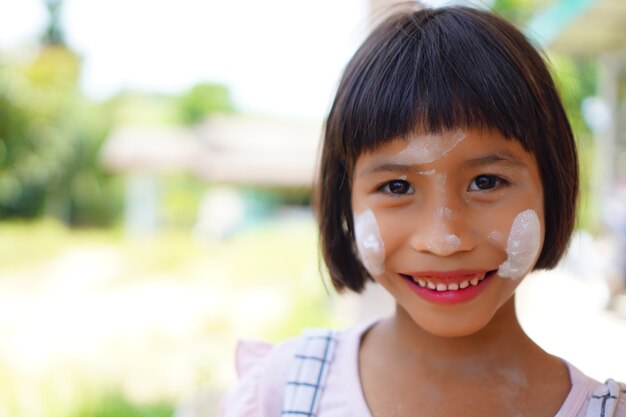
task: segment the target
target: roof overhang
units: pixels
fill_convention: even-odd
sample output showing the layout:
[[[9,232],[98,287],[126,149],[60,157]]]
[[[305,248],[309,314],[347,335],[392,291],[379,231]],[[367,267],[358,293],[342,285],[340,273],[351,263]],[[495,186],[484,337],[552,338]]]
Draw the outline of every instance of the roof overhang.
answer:
[[[561,0],[555,4],[539,13],[531,20],[526,29],[526,34],[537,41],[542,47],[574,55],[592,56],[613,52],[620,52],[626,50],[626,0]]]

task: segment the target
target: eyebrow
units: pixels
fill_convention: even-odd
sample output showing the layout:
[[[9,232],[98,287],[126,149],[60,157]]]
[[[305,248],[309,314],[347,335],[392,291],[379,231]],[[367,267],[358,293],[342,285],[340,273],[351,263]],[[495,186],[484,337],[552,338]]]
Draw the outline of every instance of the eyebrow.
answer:
[[[502,165],[506,165],[515,168],[525,168],[526,164],[510,151],[504,149],[478,157],[466,160],[459,165],[460,170],[497,164]],[[400,164],[392,162],[383,162],[379,164],[374,164],[363,169],[358,175],[358,177],[380,172],[391,172],[403,174],[418,171],[422,171],[426,169],[422,164]]]
[[[464,161],[460,164],[460,169],[465,169],[497,164],[510,166],[516,168],[525,168],[526,164],[514,154],[508,150],[503,149],[480,157],[471,159]]]

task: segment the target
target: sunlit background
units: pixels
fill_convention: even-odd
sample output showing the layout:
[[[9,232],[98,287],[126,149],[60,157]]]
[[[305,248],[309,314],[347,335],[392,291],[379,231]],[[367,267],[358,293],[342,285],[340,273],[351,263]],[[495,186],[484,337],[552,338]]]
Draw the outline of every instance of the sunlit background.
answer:
[[[343,327],[390,312],[391,301],[374,286],[362,297],[335,295],[324,283],[318,260],[315,224],[309,207],[321,126],[343,66],[389,1],[382,0],[254,1],[180,0],[0,0],[0,417],[203,417],[216,415],[219,395],[235,380],[233,350],[238,338],[259,338],[275,342],[311,326]],[[519,310],[525,328],[547,351],[566,358],[593,377],[626,379],[626,329],[625,262],[626,218],[625,87],[626,4],[620,0],[492,0],[471,3],[480,7],[492,8],[521,27],[535,42],[547,51],[577,135],[583,171],[583,197],[576,236],[567,257],[554,272],[533,274],[519,291]]]

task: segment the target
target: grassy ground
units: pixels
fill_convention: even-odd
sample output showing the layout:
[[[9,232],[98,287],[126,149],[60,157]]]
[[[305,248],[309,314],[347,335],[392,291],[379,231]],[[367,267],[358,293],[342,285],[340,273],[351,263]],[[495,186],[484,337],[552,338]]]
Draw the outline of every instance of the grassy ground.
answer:
[[[275,341],[297,334],[303,326],[328,326],[343,327],[358,315],[326,293],[318,271],[317,246],[313,221],[307,217],[282,223],[266,222],[220,243],[199,242],[180,232],[147,239],[126,239],[120,231],[70,231],[51,221],[32,224],[0,223],[0,417],[169,417],[178,404],[193,404],[199,417],[215,417],[219,395],[234,379],[233,352],[237,338],[244,337]],[[610,246],[586,246],[576,239],[571,248],[577,250],[555,271],[529,277],[517,293],[520,318],[528,333],[547,351],[567,359],[595,378],[626,379],[626,367],[618,359],[626,344],[626,319],[605,309],[606,286],[600,265],[581,263],[585,254],[597,260],[610,258]],[[366,297],[367,313],[386,304],[385,299]]]
[[[220,243],[201,243],[182,233],[160,235],[153,238],[128,240],[118,231],[70,231],[53,222],[0,224],[0,417],[112,416],[119,417],[157,417],[170,415],[176,403],[202,390],[212,399],[205,407],[206,416],[215,414],[217,393],[233,379],[232,353],[237,338],[243,336],[274,341],[297,334],[303,326],[330,325],[331,300],[325,291],[318,271],[316,238],[312,219],[306,218],[282,223],[267,222]]]

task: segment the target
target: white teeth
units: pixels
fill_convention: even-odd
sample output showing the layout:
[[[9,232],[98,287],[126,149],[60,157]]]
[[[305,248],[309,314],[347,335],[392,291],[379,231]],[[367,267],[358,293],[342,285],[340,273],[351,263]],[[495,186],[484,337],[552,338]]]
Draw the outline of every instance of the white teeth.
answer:
[[[422,278],[412,277],[413,282],[423,288],[427,288],[441,292],[446,291],[455,291],[461,289],[465,289],[471,286],[477,286],[479,282],[480,282],[486,278],[486,274],[482,274],[479,276],[475,276],[471,279],[462,281],[458,283],[452,283],[448,284],[442,283],[438,283]]]

